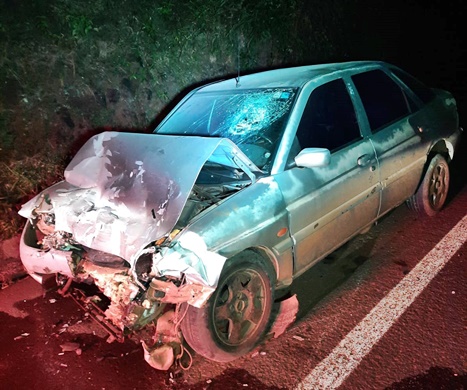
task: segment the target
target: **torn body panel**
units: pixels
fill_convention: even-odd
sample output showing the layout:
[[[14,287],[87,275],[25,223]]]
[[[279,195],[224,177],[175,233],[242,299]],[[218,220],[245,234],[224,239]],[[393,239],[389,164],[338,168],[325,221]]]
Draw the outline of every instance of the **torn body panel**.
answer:
[[[66,168],[64,181],[53,186],[24,205],[19,214],[30,219],[33,211],[47,215],[53,208],[54,231],[64,231],[72,234],[74,240],[87,247],[121,257],[133,264],[136,256],[147,244],[169,234],[178,221],[203,166],[212,159],[217,164],[227,167],[240,169],[245,172],[250,182],[255,178],[254,171],[260,172],[230,140],[217,138],[184,137],[106,132],[93,137],[84,145]]]
[[[227,139],[117,133],[112,132],[99,134],[88,141],[69,164],[65,173],[66,180],[54,185],[25,204],[19,214],[29,219],[22,241],[24,262],[28,270],[38,273],[59,272],[69,276],[77,276],[80,272],[69,258],[85,259],[107,265],[114,262],[121,265],[126,262],[136,275],[135,266],[138,259],[151,251],[151,277],[171,275],[181,278],[182,273],[188,282],[206,286],[206,296],[214,289],[225,259],[221,256],[208,251],[203,240],[195,235],[188,235],[172,245],[170,235],[174,228],[183,229],[188,222],[201,211],[250,184],[259,170],[232,142]],[[60,266],[49,267],[58,255]],[[45,262],[34,257],[46,258]],[[203,166],[206,172],[200,176]],[[163,247],[156,243],[164,242]]]
[[[167,311],[166,305],[178,307],[184,302],[201,308],[215,289],[226,258],[207,249],[204,239],[193,233],[176,235],[199,213],[252,183],[261,172],[230,140],[218,138],[183,137],[146,134],[103,133],[90,139],[77,154],[65,170],[65,180],[47,189],[24,205],[19,213],[28,219],[21,242],[21,257],[29,273],[41,283],[43,275],[54,273],[64,275],[74,280],[94,283],[110,301],[104,315],[120,331],[113,330],[113,338],[121,339],[124,333],[140,334],[147,351],[154,351],[154,346],[141,330],[148,325],[156,323]]]
[[[188,237],[174,247],[168,248],[171,240],[167,239],[174,228],[183,229],[190,220],[204,209],[250,184],[259,171],[233,143],[226,139],[193,137],[189,138],[148,134],[102,133],[89,140],[70,163],[65,172],[66,180],[51,187],[25,204],[19,213],[30,220],[27,231],[28,243],[23,239],[25,252],[43,253],[49,252],[48,258],[58,250],[65,251],[63,256],[67,257],[69,250],[82,258],[84,252],[89,256],[91,250],[100,252],[98,257],[114,258],[127,262],[133,269],[138,258],[147,251],[146,247],[152,243],[165,241],[165,247],[157,252],[153,250],[158,272],[162,275],[168,272],[184,273],[189,281],[214,288],[222,266],[222,257],[209,252],[202,240]],[[28,255],[25,264],[28,269],[46,273],[47,266],[37,265],[33,255]],[[41,232],[42,236],[34,238],[33,228]],[[67,269],[63,273],[70,276],[77,272]]]
[[[32,223],[28,221],[22,233],[20,241],[20,247],[21,259],[27,271],[34,279],[40,283],[42,283],[42,275],[58,273],[72,278],[73,274],[72,267],[69,266],[72,261],[72,252],[64,251],[57,249],[43,250],[38,243],[38,238]]]

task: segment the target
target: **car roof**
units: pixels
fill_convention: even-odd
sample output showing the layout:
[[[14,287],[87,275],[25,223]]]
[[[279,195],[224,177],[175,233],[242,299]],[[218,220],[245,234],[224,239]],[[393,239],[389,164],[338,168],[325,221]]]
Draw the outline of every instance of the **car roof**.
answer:
[[[309,81],[318,77],[353,69],[365,70],[366,68],[387,67],[390,65],[380,61],[354,61],[352,62],[347,62],[323,64],[285,68],[267,71],[241,76],[238,85],[236,77],[229,79],[213,83],[200,88],[201,92],[232,90],[237,89],[266,88],[289,87],[293,88],[302,86]]]

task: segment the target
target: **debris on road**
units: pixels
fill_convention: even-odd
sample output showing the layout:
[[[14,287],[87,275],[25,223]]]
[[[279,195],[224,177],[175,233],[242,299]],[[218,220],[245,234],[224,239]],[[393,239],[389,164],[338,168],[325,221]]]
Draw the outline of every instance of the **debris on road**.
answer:
[[[276,319],[273,325],[270,333],[274,335],[274,338],[276,338],[283,334],[286,330],[288,326],[294,322],[299,308],[298,300],[296,295],[293,296],[281,302],[278,314]]]
[[[67,331],[67,330],[69,326],[70,325],[66,323],[62,325],[61,329],[58,330],[58,333],[61,334]]]
[[[14,341],[24,338],[30,335],[29,333],[22,333],[22,334],[14,338]]]
[[[305,339],[303,337],[296,335],[294,335],[291,337],[301,342],[303,342]]]
[[[66,342],[60,345],[61,349],[62,347],[62,352],[68,352],[77,351],[79,348],[80,350],[80,344],[75,342]]]

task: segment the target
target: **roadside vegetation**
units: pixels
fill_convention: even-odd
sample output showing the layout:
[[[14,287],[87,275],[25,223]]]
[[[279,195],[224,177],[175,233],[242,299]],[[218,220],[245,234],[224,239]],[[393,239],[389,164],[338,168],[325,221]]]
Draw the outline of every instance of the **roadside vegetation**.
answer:
[[[327,9],[316,10],[312,21],[304,0],[277,1],[273,0],[203,0],[123,1],[96,0],[91,3],[68,0],[39,0],[21,1],[9,0],[0,3],[0,239],[8,238],[19,231],[24,221],[17,214],[20,205],[34,194],[61,178],[65,166],[78,147],[92,134],[108,129],[125,129],[133,131],[150,131],[182,93],[194,85],[230,75],[286,65],[327,59],[335,56],[335,47],[322,21]]]

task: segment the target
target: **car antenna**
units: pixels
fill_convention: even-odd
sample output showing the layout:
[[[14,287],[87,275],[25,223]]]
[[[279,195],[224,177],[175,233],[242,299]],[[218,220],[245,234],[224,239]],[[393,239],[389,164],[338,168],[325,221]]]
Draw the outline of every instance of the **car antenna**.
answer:
[[[239,87],[240,85],[240,46],[241,38],[239,35],[238,39],[237,50],[237,77],[235,78],[236,82],[236,87]]]

